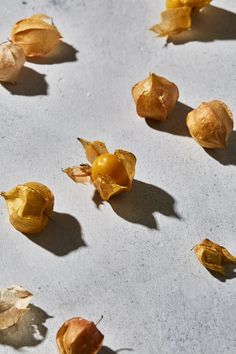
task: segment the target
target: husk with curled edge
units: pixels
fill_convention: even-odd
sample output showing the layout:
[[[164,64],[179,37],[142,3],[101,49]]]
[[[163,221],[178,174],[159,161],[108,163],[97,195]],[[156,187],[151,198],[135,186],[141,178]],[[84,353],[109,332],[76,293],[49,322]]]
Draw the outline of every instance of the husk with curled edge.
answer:
[[[102,345],[104,337],[102,333],[98,329],[94,323],[80,317],[76,317],[64,322],[60,328],[57,333],[56,338],[57,343],[60,354],[97,354],[99,351]]]
[[[54,198],[53,194],[48,187],[40,183],[36,182],[30,182],[20,185],[18,185],[14,188],[7,192],[1,192],[1,196],[5,199],[7,206],[10,221],[13,226],[19,231],[26,234],[35,234],[41,232],[46,226],[49,220],[53,214]]]
[[[18,45],[23,48],[24,52],[27,57],[38,57],[43,56],[49,53],[58,46],[62,37],[60,33],[56,27],[53,23],[52,18],[44,14],[36,14],[32,16],[19,21],[14,25],[11,34],[11,39],[13,43]]]
[[[25,55],[23,50],[21,47],[10,42],[6,42],[1,44],[0,45],[0,81],[14,84],[16,83],[21,69],[25,62]]]
[[[187,126],[191,135],[196,142],[203,147],[208,148],[225,148],[227,145],[227,141],[232,132],[233,128],[233,116],[231,111],[227,105],[223,102],[218,100],[214,100],[209,102],[204,102],[195,109],[188,113],[186,121]]]
[[[135,84],[132,89],[132,93],[134,100],[136,104],[136,110],[138,115],[142,117],[147,118],[158,120],[165,120],[168,116],[173,110],[175,106],[179,96],[179,91],[177,86],[172,82],[164,78],[153,73],[151,73],[148,78]]]
[[[12,326],[20,320],[20,319],[28,309],[27,308],[29,304],[32,297],[32,294],[25,289],[17,285],[14,285],[0,290],[0,330],[6,329]]]
[[[126,170],[128,178],[128,182],[127,186],[123,186],[119,185],[112,180],[109,176],[104,177],[99,175],[96,180],[92,180],[91,175],[91,166],[87,164],[83,164],[79,166],[75,166],[67,168],[63,170],[74,182],[79,183],[83,183],[90,182],[94,184],[100,195],[103,200],[109,200],[111,196],[117,195],[122,192],[128,191],[131,189],[135,171],[136,157],[131,153],[124,150],[119,149],[114,152],[118,159],[122,161]],[[83,147],[85,151],[88,161],[92,164],[97,157],[103,154],[108,153],[106,146],[103,142],[98,141],[90,142],[86,140],[78,138]]]
[[[205,267],[210,270],[218,272],[224,275],[226,275],[227,268],[226,270],[226,268],[227,264],[231,263],[232,264],[236,264],[236,257],[230,254],[228,250],[225,248],[215,243],[208,239],[204,239],[203,241],[194,247],[194,251],[197,257],[204,267]]]

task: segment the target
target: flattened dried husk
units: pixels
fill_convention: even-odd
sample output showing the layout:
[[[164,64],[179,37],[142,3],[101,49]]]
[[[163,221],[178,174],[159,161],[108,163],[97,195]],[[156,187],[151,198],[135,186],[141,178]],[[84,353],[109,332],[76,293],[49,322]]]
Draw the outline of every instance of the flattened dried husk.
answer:
[[[18,45],[22,47],[24,51],[26,56],[30,57],[39,56],[43,56],[47,54],[57,47],[60,42],[61,35],[57,29],[54,25],[51,18],[46,15],[42,14],[37,14],[17,22],[14,26],[11,33],[11,39],[13,43]]]
[[[183,31],[188,30],[191,26],[191,8],[189,7],[183,6],[185,7],[174,8],[164,11],[161,14],[161,23],[157,24],[150,28],[150,30],[156,33],[160,36],[169,36],[177,34]]]
[[[80,138],[78,138],[78,139],[82,145],[85,150],[86,156],[88,161],[92,164],[97,157],[105,153],[108,153],[108,151],[105,144],[102,142],[98,141],[90,142]]]
[[[85,164],[78,166],[74,166],[64,169],[63,172],[65,172],[74,182],[79,183],[87,183],[91,182],[91,166],[87,164]]]
[[[21,69],[25,62],[25,55],[23,49],[20,47],[11,43],[12,42],[5,42],[7,43],[2,43],[0,46],[0,81],[5,82],[12,83],[12,84],[16,83],[17,79]]]
[[[224,275],[226,274],[226,264],[229,263],[236,264],[236,257],[230,254],[228,250],[225,248],[215,243],[208,239],[206,239],[194,247],[194,250],[197,257],[204,267],[205,267],[210,270],[218,272]]]
[[[16,285],[6,288],[0,290],[0,330],[6,329],[14,325],[23,315],[26,311],[32,297],[32,294],[25,289],[19,286]]]

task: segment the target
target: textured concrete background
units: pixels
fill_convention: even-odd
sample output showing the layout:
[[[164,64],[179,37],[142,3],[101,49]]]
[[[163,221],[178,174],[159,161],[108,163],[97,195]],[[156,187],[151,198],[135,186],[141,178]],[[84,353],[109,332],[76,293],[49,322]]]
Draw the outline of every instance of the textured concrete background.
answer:
[[[0,201],[0,217],[1,287],[19,283],[34,293],[32,311],[9,333],[0,333],[0,354],[24,353],[56,354],[55,333],[64,320],[78,315],[96,321],[104,314],[104,318],[99,327],[106,337],[101,354],[113,354],[123,347],[127,349],[117,353],[154,354],[232,354],[236,352],[236,278],[224,282],[212,276],[196,259],[191,248],[206,236],[236,252],[235,184],[236,160],[236,133],[232,134],[228,150],[208,153],[187,136],[183,123],[187,111],[201,102],[217,98],[222,99],[236,112],[235,90],[236,78],[235,66],[236,12],[236,0],[215,1],[194,22],[195,30],[180,37],[166,48],[164,39],[158,39],[147,29],[158,21],[160,12],[164,7],[164,1],[126,0],[56,0],[34,1],[1,0],[0,5],[0,41],[6,40],[15,21],[41,11],[52,16],[65,41],[56,60],[45,60],[38,64],[26,62],[18,86],[1,85],[0,89],[1,101],[0,135],[1,147],[1,190],[8,190],[17,184],[29,181],[39,181],[49,186],[55,194],[56,223],[51,223],[41,236],[29,239],[15,230],[9,223],[4,201]],[[106,142],[109,149],[123,148],[134,152],[138,158],[136,177],[132,193],[114,199],[97,207],[93,199],[94,187],[75,185],[60,169],[86,161],[83,150],[76,140],[77,135],[92,141],[98,139]],[[165,124],[149,124],[137,117],[130,92],[132,85],[147,76],[151,71],[175,81],[180,90],[180,101],[174,113]]]

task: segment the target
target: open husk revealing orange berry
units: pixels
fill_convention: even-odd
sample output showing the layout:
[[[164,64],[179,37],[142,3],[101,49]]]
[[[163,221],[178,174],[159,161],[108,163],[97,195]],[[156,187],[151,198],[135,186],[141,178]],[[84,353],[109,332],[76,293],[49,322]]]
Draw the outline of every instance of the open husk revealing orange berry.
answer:
[[[215,243],[208,239],[204,239],[203,241],[194,247],[194,251],[197,257],[204,267],[205,267],[210,270],[218,272],[224,275],[226,275],[226,270],[227,264],[236,264],[236,257],[231,255],[227,249]]]
[[[97,354],[99,351],[102,345],[104,337],[102,333],[99,331],[94,323],[80,317],[76,317],[64,322],[60,328],[57,333],[56,338],[57,343],[60,354]]]
[[[110,197],[123,192],[128,191],[131,189],[135,171],[136,158],[132,153],[122,150],[116,150],[113,154],[109,153],[104,143],[99,141],[91,142],[79,138],[79,140],[85,150],[86,156],[91,165],[87,164],[82,164],[78,166],[69,167],[63,171],[76,182],[79,183],[92,182],[100,194],[101,198],[108,201]]]
[[[158,120],[165,120],[168,116],[173,110],[175,106],[179,96],[179,91],[176,85],[165,78],[155,75],[157,74],[151,73],[149,77],[144,80],[139,82],[133,86],[132,90],[132,94],[136,105],[137,114],[142,117],[147,118]]]
[[[23,48],[24,52],[27,57],[38,57],[43,56],[47,54],[57,47],[62,37],[61,35],[53,23],[52,19],[46,15],[42,14],[36,14],[32,16],[19,21],[14,25],[11,34],[11,39],[13,43],[18,45]]]
[[[35,234],[41,232],[46,226],[53,213],[54,200],[54,196],[48,187],[40,183],[36,182],[29,182],[15,187],[8,192],[2,192],[1,195],[6,201],[9,217],[11,224],[19,231],[26,234]]]

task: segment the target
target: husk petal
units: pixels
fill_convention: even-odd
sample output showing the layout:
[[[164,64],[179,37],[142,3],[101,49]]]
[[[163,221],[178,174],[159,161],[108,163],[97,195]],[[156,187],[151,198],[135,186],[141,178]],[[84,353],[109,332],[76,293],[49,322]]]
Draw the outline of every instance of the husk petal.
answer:
[[[25,56],[24,52],[22,48],[9,42],[5,42],[0,45],[0,81],[2,82],[6,82],[14,84],[16,82],[21,69],[25,62]]]
[[[167,9],[176,8],[180,7],[185,6],[195,9],[199,9],[198,10],[206,6],[212,2],[212,0],[166,0],[166,7]]]
[[[86,140],[79,138],[78,138],[84,149],[86,154],[87,160],[92,164],[97,157],[105,153],[108,153],[108,151],[105,144],[102,142],[98,141],[90,142]]]
[[[94,182],[93,180],[94,185],[99,193],[102,200],[107,201],[113,196],[120,194],[122,192],[128,191],[130,189],[130,185],[128,186],[122,186],[117,184],[113,181],[107,176],[106,178],[101,176],[99,176]]]
[[[87,164],[82,165],[78,166],[74,166],[64,169],[63,172],[65,172],[74,182],[79,183],[87,183],[91,182],[91,166]]]

